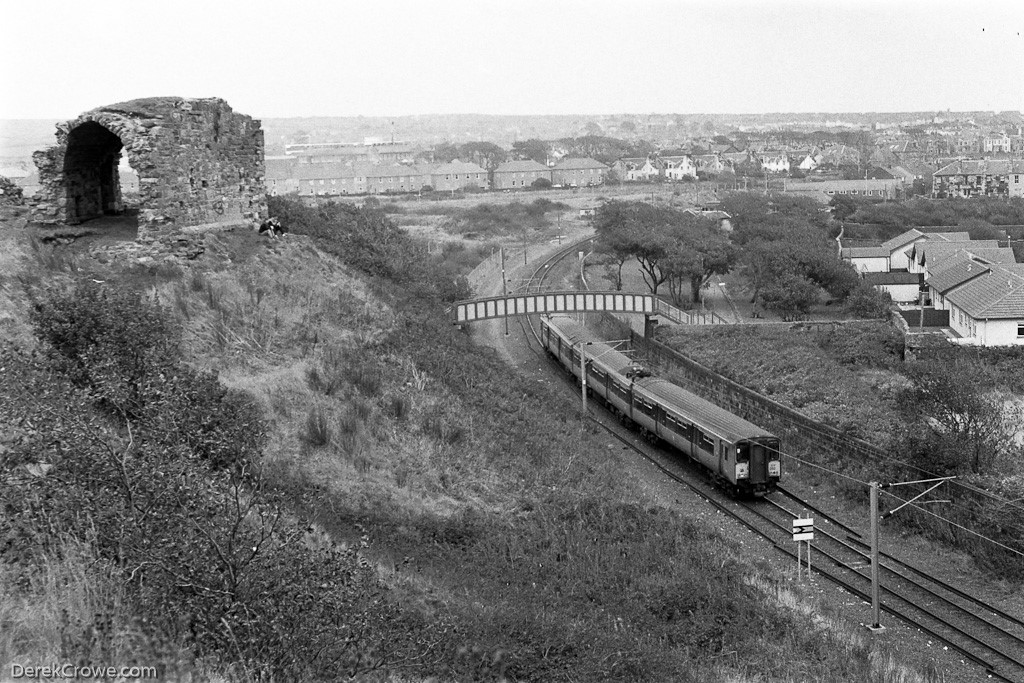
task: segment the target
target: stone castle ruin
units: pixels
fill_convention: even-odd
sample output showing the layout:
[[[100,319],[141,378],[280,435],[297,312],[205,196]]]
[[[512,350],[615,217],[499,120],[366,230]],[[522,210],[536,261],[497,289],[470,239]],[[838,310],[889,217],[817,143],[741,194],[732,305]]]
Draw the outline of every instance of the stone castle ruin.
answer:
[[[33,201],[32,220],[43,225],[75,225],[91,219],[126,212],[118,170],[122,154],[139,178],[137,207],[139,239],[144,241],[184,229],[189,232],[256,224],[267,216],[263,133],[259,121],[235,112],[220,98],[190,99],[162,97],[142,99],[96,108],[57,126],[57,144],[32,155],[39,172],[40,190]]]

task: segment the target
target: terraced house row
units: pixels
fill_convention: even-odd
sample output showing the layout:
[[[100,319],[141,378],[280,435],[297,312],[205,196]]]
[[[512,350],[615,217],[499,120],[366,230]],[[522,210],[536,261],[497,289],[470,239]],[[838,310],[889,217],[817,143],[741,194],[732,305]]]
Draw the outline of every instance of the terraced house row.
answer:
[[[549,168],[534,161],[512,161],[500,165],[491,173],[474,163],[457,160],[440,165],[354,162],[307,163],[291,157],[266,158],[266,187],[271,196],[295,193],[308,196],[328,196],[419,192],[425,188],[440,191],[528,188],[541,178],[555,186],[580,187],[599,185],[604,182],[608,167],[590,158],[568,158]]]
[[[1007,197],[1024,197],[1024,159],[984,159],[982,160],[958,160],[941,168],[933,174],[933,197],[938,198],[973,197],[978,196]]]

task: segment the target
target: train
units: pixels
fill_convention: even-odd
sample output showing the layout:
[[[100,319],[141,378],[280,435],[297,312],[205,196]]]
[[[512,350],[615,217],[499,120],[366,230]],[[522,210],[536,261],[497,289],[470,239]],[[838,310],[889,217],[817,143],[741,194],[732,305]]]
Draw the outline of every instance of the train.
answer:
[[[585,358],[587,395],[596,397],[624,422],[637,425],[645,434],[667,443],[706,469],[716,484],[736,497],[758,497],[774,492],[782,474],[780,438],[762,428],[664,379],[658,378],[620,352],[599,340],[585,327],[566,315],[555,315],[541,317],[541,343],[545,350],[577,379],[581,379],[581,356]]]

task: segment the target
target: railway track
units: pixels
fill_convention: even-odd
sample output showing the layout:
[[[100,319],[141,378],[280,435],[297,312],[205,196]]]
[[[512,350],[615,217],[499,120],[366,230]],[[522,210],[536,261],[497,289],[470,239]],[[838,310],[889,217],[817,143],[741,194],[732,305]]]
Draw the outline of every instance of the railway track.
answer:
[[[684,486],[711,506],[769,543],[780,552],[796,560],[791,534],[791,521],[812,511],[818,521],[814,546],[814,572],[866,602],[871,602],[870,556],[868,545],[854,528],[784,488],[769,497],[745,503],[725,498],[677,452],[647,443],[621,425],[609,415],[591,409],[589,417],[612,437],[657,467],[666,476]],[[961,654],[967,660],[982,668],[991,679],[1011,683],[1024,683],[1024,620],[985,602],[889,553],[880,553],[882,610]],[[578,249],[580,242],[559,250],[538,267],[530,281],[532,291],[541,291],[557,263]],[[531,350],[539,356],[545,356],[533,318],[518,318],[519,325]]]

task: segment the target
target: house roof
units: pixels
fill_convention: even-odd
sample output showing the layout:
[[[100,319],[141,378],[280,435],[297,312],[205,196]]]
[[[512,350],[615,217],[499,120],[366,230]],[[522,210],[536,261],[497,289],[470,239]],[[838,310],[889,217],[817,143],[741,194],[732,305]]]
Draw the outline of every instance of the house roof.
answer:
[[[977,175],[1004,175],[1024,173],[1024,159],[983,159],[981,160],[957,160],[935,171],[934,176]]]
[[[350,164],[339,162],[332,163],[298,164],[292,167],[292,175],[286,176],[300,180],[308,180],[354,178],[359,177],[372,178],[398,176],[420,176],[431,173],[429,168],[411,166],[396,164],[374,164],[365,162]]]
[[[606,165],[591,158],[583,157],[585,158],[569,158],[561,160],[554,168],[557,170],[595,169],[608,169]]]
[[[976,278],[949,292],[945,297],[952,303],[962,309],[975,320],[990,319],[1024,318],[1024,276],[1015,268],[1005,268],[996,266],[983,276]]]
[[[269,179],[288,179],[293,177],[293,169],[295,165],[295,157],[265,157],[265,176]]]
[[[911,255],[918,264],[932,267],[961,250],[974,253],[982,249],[994,249],[999,247],[997,240],[972,240],[960,242],[950,242],[926,240],[915,245]]]
[[[916,229],[911,229],[883,243],[882,246],[889,250],[890,253],[919,239],[924,237],[924,233]]]
[[[720,153],[721,158],[725,160],[729,160],[735,162],[741,162],[746,161],[749,157],[748,152],[742,151],[737,152],[724,152]]]
[[[517,160],[504,162],[494,169],[494,174],[510,172],[547,172],[549,168],[531,159],[525,160]]]
[[[876,247],[847,247],[842,249],[841,253],[843,258],[853,259],[856,258],[888,258],[891,252],[883,246]]]
[[[969,233],[965,231],[961,232],[944,232],[924,233],[929,239],[939,240],[950,243],[971,241]]]
[[[949,259],[926,277],[926,283],[932,288],[943,295],[955,288],[981,275],[990,271],[989,265],[976,261],[967,254],[963,254]]]
[[[432,170],[432,175],[464,173],[486,173],[486,171],[475,163],[465,162],[457,159],[448,163],[439,165]]]

